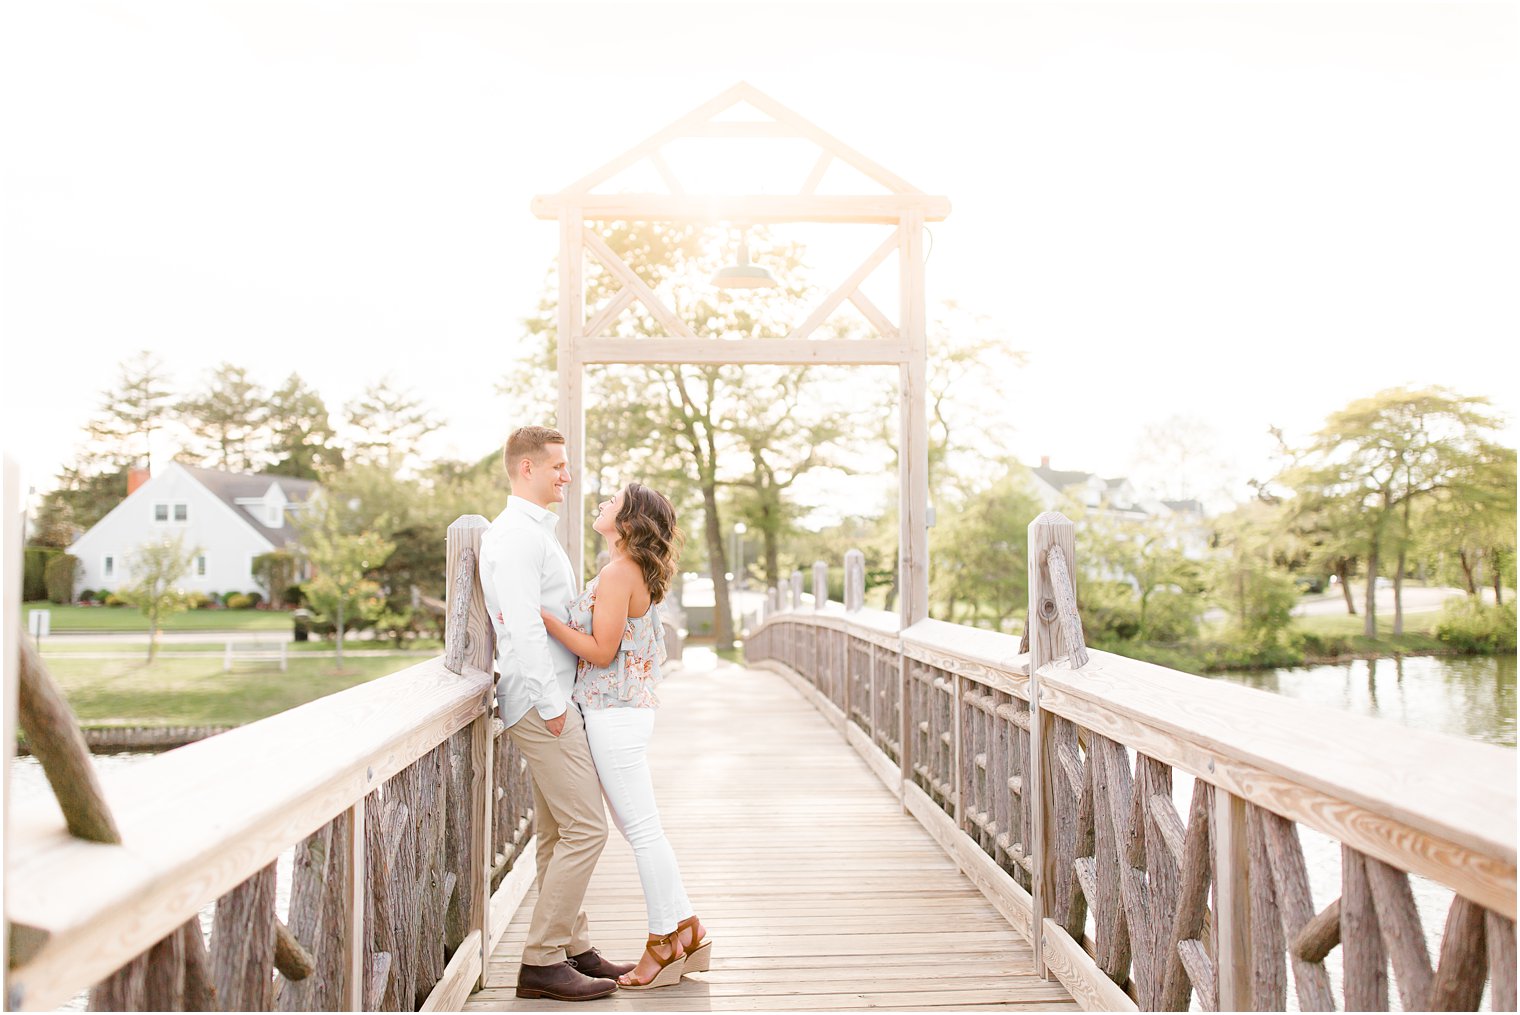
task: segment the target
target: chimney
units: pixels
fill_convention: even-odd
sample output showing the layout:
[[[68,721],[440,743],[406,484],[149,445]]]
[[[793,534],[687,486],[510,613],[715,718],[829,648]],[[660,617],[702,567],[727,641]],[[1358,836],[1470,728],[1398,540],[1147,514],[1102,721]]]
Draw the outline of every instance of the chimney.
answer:
[[[1040,467],[1046,469],[1050,468],[1050,457],[1047,455],[1041,457],[1041,462]]]
[[[127,484],[127,495],[129,496],[147,482],[151,475],[150,469],[141,467],[130,467],[128,471]]]

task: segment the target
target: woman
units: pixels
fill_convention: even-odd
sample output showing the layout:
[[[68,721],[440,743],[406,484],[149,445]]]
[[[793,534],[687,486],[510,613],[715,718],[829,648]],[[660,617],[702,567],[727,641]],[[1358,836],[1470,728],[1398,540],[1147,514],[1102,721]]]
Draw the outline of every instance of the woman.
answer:
[[[548,632],[581,658],[572,700],[582,709],[591,755],[617,827],[632,846],[646,900],[649,934],[645,951],[634,968],[616,980],[621,988],[646,989],[678,983],[683,973],[708,970],[712,946],[685,893],[674,853],[661,827],[646,756],[658,705],[653,686],[661,679],[660,664],[665,657],[664,637],[657,604],[663,600],[675,571],[678,535],[673,507],[664,496],[632,482],[598,507],[593,527],[606,541],[610,560],[571,605],[569,625],[547,612],[542,615]]]

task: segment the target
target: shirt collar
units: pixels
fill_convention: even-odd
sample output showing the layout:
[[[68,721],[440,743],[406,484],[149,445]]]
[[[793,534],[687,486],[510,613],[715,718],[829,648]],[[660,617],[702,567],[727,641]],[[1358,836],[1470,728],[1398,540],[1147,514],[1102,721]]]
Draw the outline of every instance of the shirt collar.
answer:
[[[553,528],[557,523],[557,514],[524,498],[509,494],[507,505],[509,509],[515,509],[524,514],[531,520],[543,526]]]

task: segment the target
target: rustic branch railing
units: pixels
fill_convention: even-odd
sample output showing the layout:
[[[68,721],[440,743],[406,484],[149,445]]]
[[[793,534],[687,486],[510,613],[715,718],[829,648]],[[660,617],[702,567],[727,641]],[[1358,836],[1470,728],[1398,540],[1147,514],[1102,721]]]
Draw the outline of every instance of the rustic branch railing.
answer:
[[[747,658],[791,677],[1034,948],[1041,971],[1057,977],[1085,1008],[1116,1010],[1283,1010],[1291,988],[1299,1009],[1386,1010],[1393,982],[1404,1009],[1516,1009],[1516,777],[1514,752],[1350,715],[1084,648],[1075,609],[1073,527],[1050,512],[1030,525],[1030,600],[1027,654],[1011,636],[934,621],[899,630],[896,614],[820,602],[809,610],[780,595],[746,645]],[[846,604],[862,604],[861,569],[847,563]],[[1321,861],[1311,878],[1305,846]]]
[[[103,796],[120,835],[114,844],[76,838],[53,803],[12,810],[6,859],[11,948],[7,1008],[53,1008],[90,987],[92,1008],[115,1010],[454,1010],[476,988],[492,950],[534,875],[531,792],[523,762],[493,714],[492,635],[474,566],[486,520],[472,514],[450,525],[447,544],[450,599],[446,655],[143,762],[103,784]],[[294,848],[287,921],[276,919],[276,859]],[[202,934],[201,911],[212,903],[209,949]]]

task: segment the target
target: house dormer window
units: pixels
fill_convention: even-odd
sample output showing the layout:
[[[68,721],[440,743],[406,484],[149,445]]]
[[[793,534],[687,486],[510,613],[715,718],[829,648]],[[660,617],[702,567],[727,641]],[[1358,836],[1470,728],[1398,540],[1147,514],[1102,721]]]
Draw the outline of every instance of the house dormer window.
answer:
[[[154,518],[155,522],[167,522],[169,515],[169,505],[165,503],[160,503],[154,505]]]
[[[188,513],[188,505],[183,503],[178,503],[174,505],[173,515],[175,522],[182,522],[187,521]]]
[[[272,528],[280,528],[283,524],[283,513],[279,505],[267,505],[265,509],[265,525]]]

